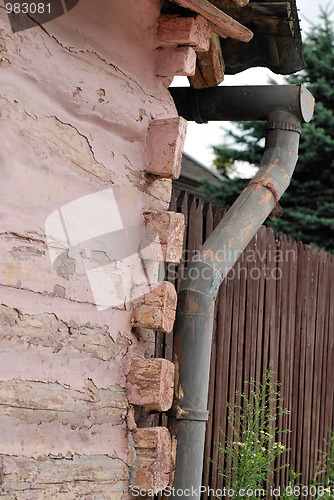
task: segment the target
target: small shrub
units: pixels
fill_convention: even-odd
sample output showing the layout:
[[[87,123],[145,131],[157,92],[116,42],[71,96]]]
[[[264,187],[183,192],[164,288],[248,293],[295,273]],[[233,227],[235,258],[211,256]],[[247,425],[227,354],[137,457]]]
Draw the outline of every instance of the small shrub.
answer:
[[[271,367],[264,374],[262,384],[253,380],[245,383],[250,385],[249,398],[245,393],[235,392],[239,402],[232,406],[228,404],[228,422],[230,430],[227,434],[222,433],[223,443],[217,443],[218,450],[223,466],[216,463],[220,475],[224,476],[226,490],[234,491],[230,497],[235,500],[271,498],[266,490],[275,472],[279,469],[289,467],[282,456],[283,465],[275,468],[275,463],[278,457],[289,450],[282,443],[275,440],[275,436],[290,432],[290,429],[280,429],[276,424],[278,418],[290,412],[282,406],[283,401],[278,390],[279,383],[272,381],[273,374]],[[289,469],[289,483],[282,488],[280,500],[299,500],[306,497],[315,500],[334,500],[334,431],[329,431],[329,440],[326,444],[328,448],[327,452],[320,451],[323,456],[318,465],[315,477],[311,486],[306,486],[296,481],[300,474]],[[254,492],[253,496],[247,492]]]
[[[227,489],[234,490],[234,500],[244,499],[245,495],[238,493],[242,491],[258,491],[264,488],[270,480],[276,470],[274,464],[278,456],[286,452],[286,448],[283,443],[275,441],[275,436],[281,433],[291,432],[287,429],[279,429],[276,425],[277,418],[290,412],[282,406],[282,399],[278,390],[278,383],[272,381],[273,373],[270,369],[264,374],[262,384],[253,380],[244,383],[250,385],[250,394],[248,398],[245,393],[236,392],[240,402],[232,406],[228,405],[229,414],[227,419],[232,432],[232,438],[224,433],[224,444],[218,443],[218,453],[224,457],[225,468],[219,467],[219,473],[224,477]],[[253,496],[247,496],[247,498],[259,498],[258,493]],[[287,463],[278,468],[288,467]]]

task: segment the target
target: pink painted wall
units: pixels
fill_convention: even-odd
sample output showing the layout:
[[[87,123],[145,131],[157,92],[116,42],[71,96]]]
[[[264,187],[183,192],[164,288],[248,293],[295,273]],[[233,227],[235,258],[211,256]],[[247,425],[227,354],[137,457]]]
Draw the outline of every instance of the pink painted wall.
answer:
[[[130,498],[127,488],[128,466],[132,464],[126,423],[128,407],[125,397],[125,373],[128,368],[123,356],[132,352],[153,356],[154,336],[131,330],[129,309],[122,307],[98,311],[85,273],[79,271],[70,256],[57,270],[51,264],[45,233],[45,221],[52,212],[76,199],[114,186],[135,194],[124,198],[123,223],[143,225],[143,210],[166,210],[170,199],[171,181],[146,174],[146,138],[150,120],[177,116],[176,110],[167,90],[171,78],[155,76],[157,45],[156,32],[161,3],[157,0],[80,0],[79,4],[65,15],[40,27],[13,34],[5,12],[0,8],[0,154],[1,168],[0,199],[0,302],[1,306],[0,363],[0,456],[4,459],[13,455],[22,458],[22,467],[29,469],[25,458],[51,460],[57,455],[62,468],[66,456],[106,456],[114,460],[118,473],[100,493],[88,498]],[[30,407],[25,409],[27,387],[24,381],[49,384],[56,405],[50,418],[48,395],[43,392],[43,385],[33,384]],[[104,413],[101,402],[112,387],[115,420]],[[89,394],[85,400],[94,405],[87,417],[85,408],[76,410],[76,396]],[[62,404],[74,410],[67,424],[61,418]],[[6,483],[0,488],[0,494],[12,495],[11,486]],[[76,498],[78,485],[74,487],[64,498]],[[62,498],[56,486],[52,485],[53,498]],[[44,412],[40,407],[42,398],[46,398]],[[7,465],[9,472],[20,466]],[[68,397],[66,391],[77,391]],[[30,417],[35,408],[37,417]]]

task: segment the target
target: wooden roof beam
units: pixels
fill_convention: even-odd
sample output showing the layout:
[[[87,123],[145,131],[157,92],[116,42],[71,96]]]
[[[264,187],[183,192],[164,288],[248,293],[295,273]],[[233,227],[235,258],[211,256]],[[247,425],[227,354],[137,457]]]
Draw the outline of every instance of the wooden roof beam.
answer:
[[[203,16],[210,24],[214,32],[223,38],[230,37],[245,42],[249,42],[253,36],[253,32],[226,14],[207,0],[173,0],[174,2],[183,7],[191,10]]]
[[[291,37],[294,33],[293,28],[293,15],[291,11],[291,4],[287,1],[280,1],[267,3],[265,2],[258,2],[248,5],[241,9],[232,4],[231,0],[212,0],[213,5],[219,9],[223,9],[225,13],[242,24],[250,27],[255,33],[279,36],[287,36]]]

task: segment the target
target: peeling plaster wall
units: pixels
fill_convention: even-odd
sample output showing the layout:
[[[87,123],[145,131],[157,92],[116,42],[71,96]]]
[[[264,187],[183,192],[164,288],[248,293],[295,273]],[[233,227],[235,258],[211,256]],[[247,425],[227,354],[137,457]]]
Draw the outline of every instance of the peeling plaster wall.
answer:
[[[167,210],[172,181],[145,174],[145,143],[150,120],[177,116],[167,89],[170,79],[155,77],[156,31],[161,4],[159,0],[80,0],[79,4],[65,15],[40,27],[13,34],[4,7],[0,7],[0,157],[1,165],[0,208],[0,498],[13,499],[58,498],[131,499],[128,490],[128,478],[133,459],[126,422],[130,417],[125,388],[128,354],[153,355],[154,339],[149,333],[131,330],[130,313],[125,307],[97,311],[86,274],[77,272],[75,261],[68,255],[56,270],[49,259],[44,223],[50,213],[73,200],[114,186],[133,190],[137,195],[124,200],[124,216],[131,225],[143,224],[143,210]]]

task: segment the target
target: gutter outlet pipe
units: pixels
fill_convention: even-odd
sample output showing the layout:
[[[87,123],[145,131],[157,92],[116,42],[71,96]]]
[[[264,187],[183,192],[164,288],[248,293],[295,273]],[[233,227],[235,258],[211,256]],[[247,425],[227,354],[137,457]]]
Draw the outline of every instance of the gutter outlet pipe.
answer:
[[[283,86],[232,87],[219,87],[194,91],[189,88],[169,88],[179,113],[188,120],[203,122],[210,120],[257,120],[266,119],[266,143],[260,167],[252,181],[247,185],[238,198],[200,250],[200,257],[189,265],[188,277],[182,285],[179,293],[174,335],[173,358],[176,368],[175,393],[173,407],[169,413],[168,426],[176,441],[176,460],[173,487],[167,498],[200,499],[206,424],[208,418],[207,403],[215,300],[220,285],[241,254],[275,206],[289,185],[298,157],[298,147],[302,121],[311,121],[315,99],[304,86],[287,85]]]

